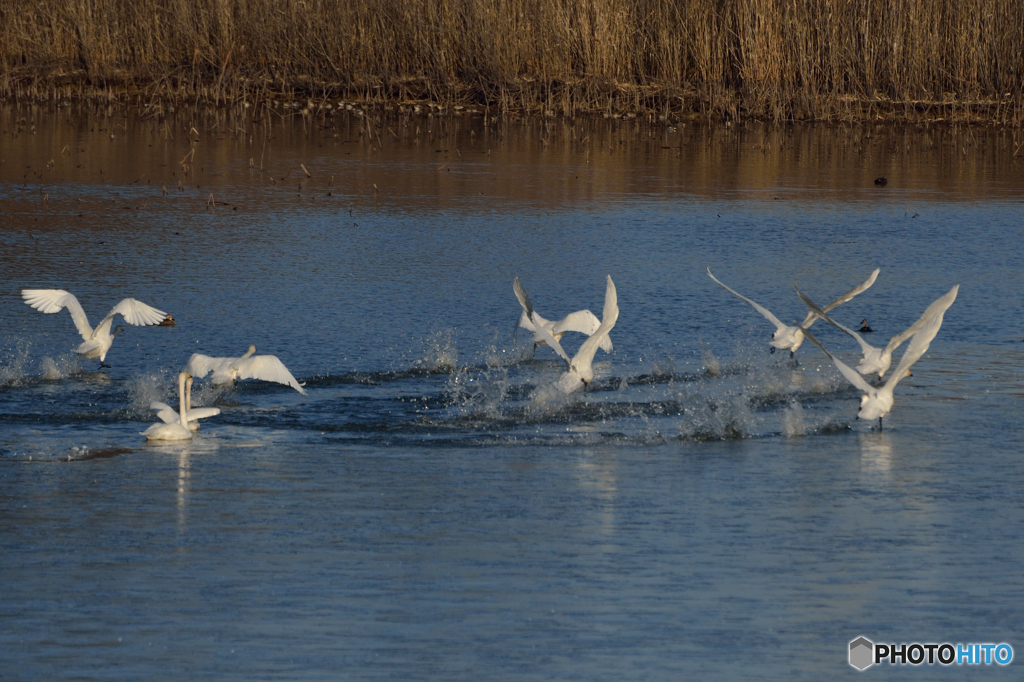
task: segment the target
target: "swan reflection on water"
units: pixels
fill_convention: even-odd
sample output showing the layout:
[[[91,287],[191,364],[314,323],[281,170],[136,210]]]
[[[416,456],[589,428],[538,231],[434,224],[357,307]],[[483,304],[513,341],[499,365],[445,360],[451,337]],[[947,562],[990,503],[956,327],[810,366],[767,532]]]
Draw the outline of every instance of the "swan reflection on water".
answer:
[[[577,459],[573,472],[582,491],[593,493],[601,502],[599,515],[601,532],[611,536],[616,530],[616,504],[618,496],[618,462],[613,455],[598,453],[588,449]]]
[[[882,431],[872,431],[870,432],[860,432],[858,436],[861,452],[861,471],[866,474],[883,474],[887,476],[891,473],[892,461],[892,441],[890,435]]]
[[[177,484],[177,498],[176,503],[178,528],[180,532],[184,530],[186,525],[187,519],[186,515],[187,499],[191,475],[190,466],[190,449],[186,446],[178,453]]]

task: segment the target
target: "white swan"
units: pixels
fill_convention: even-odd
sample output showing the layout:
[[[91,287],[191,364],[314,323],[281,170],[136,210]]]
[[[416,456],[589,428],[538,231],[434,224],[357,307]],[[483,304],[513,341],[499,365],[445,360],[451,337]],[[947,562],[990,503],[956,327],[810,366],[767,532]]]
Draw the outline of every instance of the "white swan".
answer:
[[[102,367],[115,336],[124,329],[120,325],[111,334],[110,327],[115,315],[121,315],[128,324],[139,326],[156,325],[167,317],[166,313],[132,298],[127,298],[118,303],[94,329],[89,324],[86,314],[75,296],[64,290],[56,289],[22,289],[22,295],[26,303],[35,309],[48,314],[58,313],[62,309],[67,308],[77,329],[83,338],[83,343],[76,348],[75,352],[89,359],[99,359]]]
[[[864,375],[877,374],[881,378],[889,368],[892,360],[892,353],[903,343],[919,331],[936,314],[945,312],[955,300],[958,292],[959,285],[952,288],[949,292],[932,303],[915,323],[899,334],[892,337],[884,348],[877,348],[867,343],[859,333],[837,322],[827,315],[822,315],[826,320],[855,339],[860,344],[863,356],[856,368],[858,372]],[[811,310],[821,315],[822,311],[807,297],[801,292],[797,290],[799,296]]]
[[[707,271],[709,276],[719,285],[734,295],[752,306],[775,326],[777,331],[772,334],[770,345],[771,352],[774,353],[776,348],[783,350],[790,349],[791,357],[804,341],[804,330],[808,328],[819,318],[815,312],[808,312],[801,324],[793,326],[784,324],[768,310],[724,284],[713,275],[708,266]],[[823,308],[827,312],[848,301],[872,286],[881,270],[876,268],[866,281],[843,294]]]
[[[214,407],[191,408],[191,390],[194,378],[190,375],[186,379],[185,396],[186,421],[189,429],[194,432],[199,430],[200,426],[198,420],[221,414],[221,409]],[[164,402],[152,401],[149,409],[157,411],[157,417],[167,424],[178,422],[180,418],[180,414]]]
[[[185,372],[180,372],[178,376],[179,390],[179,418],[177,422],[153,424],[140,434],[149,440],[168,441],[174,441],[189,440],[193,438],[192,432],[189,428],[186,419],[187,410],[185,392],[186,381],[189,375]]]
[[[537,331],[538,325],[546,328],[550,335],[560,342],[566,332],[574,332],[581,333],[589,337],[597,331],[601,323],[591,311],[586,309],[571,313],[561,320],[553,321],[545,319],[534,310],[531,315],[528,311],[526,302],[520,294],[523,290],[516,276],[514,282],[514,290],[523,310],[518,321],[518,326],[534,333],[533,340],[535,347],[541,345],[547,345],[542,334]],[[605,336],[601,341],[598,347],[608,354],[614,350],[610,336]]]
[[[187,371],[196,377],[202,378],[212,371],[211,382],[216,385],[232,383],[240,379],[255,379],[288,385],[306,396],[306,392],[286,367],[276,356],[270,355],[253,356],[256,351],[256,345],[251,345],[243,356],[236,358],[217,358],[199,354],[193,354],[188,361]]]
[[[519,299],[523,304],[529,317],[534,320],[537,331],[543,339],[567,364],[567,370],[561,377],[557,385],[559,389],[566,393],[571,393],[585,387],[593,378],[592,362],[598,347],[614,326],[618,318],[617,293],[614,283],[609,275],[607,279],[606,293],[602,319],[598,329],[584,342],[574,357],[570,359],[547,327],[537,322],[528,296],[517,279],[514,282],[514,288]]]
[[[927,350],[942,324],[945,309],[931,316],[914,334],[896,369],[882,386],[878,387],[871,386],[857,371],[851,368],[827,351],[809,331],[805,332],[807,338],[829,356],[839,370],[850,383],[863,392],[858,418],[869,420],[879,419],[879,429],[882,425],[882,419],[892,408],[894,401],[894,390],[899,381],[911,375],[910,368]]]

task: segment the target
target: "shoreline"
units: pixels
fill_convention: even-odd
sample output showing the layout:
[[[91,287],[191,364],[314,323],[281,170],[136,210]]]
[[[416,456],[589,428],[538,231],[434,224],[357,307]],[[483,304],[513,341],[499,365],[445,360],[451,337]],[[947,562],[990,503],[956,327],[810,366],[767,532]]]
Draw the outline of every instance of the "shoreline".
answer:
[[[73,102],[132,107],[180,107],[247,108],[266,105],[319,110],[355,105],[376,113],[456,115],[519,116],[543,118],[640,118],[672,124],[684,122],[751,122],[771,124],[815,123],[836,124],[923,124],[1024,126],[1024,101],[1009,93],[1003,98],[925,100],[921,99],[895,100],[879,94],[872,98],[845,96],[830,98],[826,104],[793,111],[789,117],[757,115],[739,90],[716,93],[717,101],[708,100],[695,90],[591,80],[586,87],[605,92],[606,103],[596,107],[593,97],[572,96],[571,86],[557,82],[546,84],[525,81],[504,86],[458,83],[435,87],[421,79],[405,79],[390,83],[360,83],[349,85],[300,77],[291,81],[230,77],[210,81],[184,80],[177,77],[142,77],[121,73],[98,79],[85,72],[23,70],[7,72],[0,83],[0,102],[7,105]]]

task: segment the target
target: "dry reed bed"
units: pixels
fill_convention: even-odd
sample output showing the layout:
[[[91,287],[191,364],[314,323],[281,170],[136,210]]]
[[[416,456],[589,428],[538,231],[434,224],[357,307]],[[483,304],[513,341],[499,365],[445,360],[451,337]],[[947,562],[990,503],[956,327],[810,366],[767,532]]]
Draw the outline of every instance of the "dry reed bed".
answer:
[[[133,93],[140,97],[221,102],[264,97],[352,97],[379,102],[423,101],[484,104],[500,110],[530,110],[571,115],[587,112],[647,111],[668,115],[697,114],[738,118],[856,120],[883,118],[1024,121],[1024,1],[1007,0],[0,0],[0,96],[12,97]]]

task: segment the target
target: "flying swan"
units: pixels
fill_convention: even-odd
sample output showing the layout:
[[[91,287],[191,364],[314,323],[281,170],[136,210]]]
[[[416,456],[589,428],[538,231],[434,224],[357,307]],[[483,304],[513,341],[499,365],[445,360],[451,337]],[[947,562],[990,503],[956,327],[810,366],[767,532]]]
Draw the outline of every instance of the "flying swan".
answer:
[[[185,371],[179,373],[178,378],[179,409],[178,420],[170,423],[161,423],[153,424],[140,434],[145,436],[147,440],[164,441],[179,441],[192,439],[193,435],[186,420],[187,409],[185,393],[186,382],[189,376]]]
[[[541,345],[547,345],[543,335],[536,330],[538,325],[546,328],[550,335],[560,342],[565,332],[574,332],[581,333],[589,337],[595,333],[600,326],[600,320],[588,309],[578,311],[571,313],[561,320],[555,321],[545,319],[534,310],[531,315],[528,310],[527,302],[524,298],[525,294],[517,277],[514,277],[514,290],[523,310],[518,321],[518,328],[523,328],[534,333],[533,338],[534,347]],[[614,350],[610,336],[605,336],[601,341],[598,347],[608,354]]]
[[[534,322],[537,332],[543,339],[567,364],[567,370],[560,379],[556,386],[565,393],[572,393],[585,387],[593,378],[592,362],[598,348],[614,326],[619,314],[616,288],[609,274],[607,278],[606,294],[602,318],[599,326],[591,336],[585,340],[575,356],[571,360],[547,327],[537,320],[529,298],[518,279],[514,280],[514,289],[528,316]]]
[[[709,276],[719,285],[734,295],[752,306],[767,319],[776,326],[776,330],[772,335],[770,349],[773,354],[776,348],[781,350],[790,349],[791,358],[804,340],[804,331],[810,327],[819,317],[816,312],[808,312],[801,324],[796,326],[787,325],[783,323],[767,309],[735,291],[717,279],[712,273],[708,266],[707,271]],[[865,282],[851,289],[825,306],[823,310],[827,312],[848,301],[872,286],[881,270],[876,268]]]
[[[868,343],[855,331],[837,322],[827,315],[823,316],[827,321],[855,339],[861,347],[863,356],[856,368],[858,372],[864,375],[877,374],[881,378],[889,368],[892,360],[892,353],[903,343],[919,331],[936,314],[943,313],[950,307],[955,300],[958,292],[959,284],[944,295],[932,303],[915,323],[899,334],[892,337],[884,348],[876,348]],[[807,297],[798,291],[801,298],[810,309],[820,315],[822,311]]]
[[[33,308],[47,314],[57,313],[62,309],[67,308],[78,331],[84,341],[74,351],[88,359],[99,359],[101,367],[110,367],[104,361],[116,335],[123,331],[123,327],[118,325],[111,334],[110,327],[115,315],[121,315],[128,324],[139,326],[157,325],[167,317],[166,313],[132,298],[123,299],[102,320],[95,329],[90,326],[86,315],[77,298],[67,291],[58,289],[22,289],[22,295],[26,303]]]
[[[878,387],[871,386],[860,374],[827,351],[809,331],[805,332],[807,338],[826,354],[850,383],[863,392],[857,417],[866,420],[878,419],[880,430],[882,426],[882,419],[892,408],[894,401],[894,390],[899,381],[911,375],[910,368],[927,350],[942,325],[945,308],[930,317],[914,334],[896,369],[882,386]]]
[[[188,361],[187,371],[199,379],[212,372],[211,380],[214,385],[229,384],[241,379],[255,379],[279,383],[290,386],[305,396],[306,392],[286,367],[275,355],[254,355],[257,346],[251,345],[243,356],[236,358],[217,358],[199,354],[193,354]]]
[[[221,414],[221,409],[214,407],[191,408],[191,391],[194,378],[189,374],[186,379],[185,394],[185,406],[187,427],[194,432],[199,430],[200,426],[198,420]],[[180,421],[180,414],[164,402],[152,401],[149,409],[156,411],[156,416],[166,424],[172,424]]]

